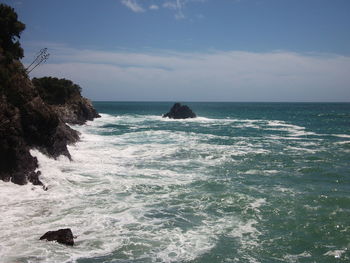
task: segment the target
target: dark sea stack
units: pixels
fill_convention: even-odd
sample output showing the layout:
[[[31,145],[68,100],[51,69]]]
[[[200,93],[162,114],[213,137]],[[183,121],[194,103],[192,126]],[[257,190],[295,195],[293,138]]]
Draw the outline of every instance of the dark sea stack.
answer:
[[[175,103],[172,107],[169,112],[163,115],[163,117],[166,117],[174,119],[178,119],[195,118],[196,116],[196,114],[186,105],[182,105],[179,103]]]
[[[40,96],[46,104],[47,103],[54,110],[64,122],[71,124],[83,124],[87,121],[96,118],[100,117],[99,115],[92,105],[91,101],[81,95],[81,87],[69,80],[65,79],[60,79],[52,77],[44,77],[42,78],[34,78],[32,81],[38,91]]]
[[[40,237],[40,240],[55,241],[56,241],[59,243],[71,246],[75,245],[74,244],[74,237],[72,232],[71,229],[67,228],[68,229],[60,229],[56,231],[49,231],[44,234],[44,235]]]

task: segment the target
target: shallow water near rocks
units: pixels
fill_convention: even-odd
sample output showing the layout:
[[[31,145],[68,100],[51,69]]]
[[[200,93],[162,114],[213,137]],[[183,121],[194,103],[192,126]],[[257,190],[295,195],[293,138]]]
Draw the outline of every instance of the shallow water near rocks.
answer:
[[[38,158],[43,182],[49,187],[47,192],[33,185],[20,186],[0,181],[0,262],[75,262],[82,263],[105,262],[301,262],[350,262],[350,104],[298,103],[187,103],[199,117],[194,119],[174,120],[161,118],[161,114],[167,112],[173,103],[125,102],[96,102],[95,106],[103,117],[82,126],[72,126],[81,133],[81,141],[69,147],[73,162],[62,156],[57,160],[49,159],[34,148],[30,153]],[[70,227],[77,238],[73,247],[38,240],[46,231]]]

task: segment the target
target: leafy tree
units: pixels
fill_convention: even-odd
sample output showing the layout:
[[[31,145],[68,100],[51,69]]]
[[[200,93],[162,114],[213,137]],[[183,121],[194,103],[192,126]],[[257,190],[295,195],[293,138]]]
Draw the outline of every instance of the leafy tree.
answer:
[[[0,53],[4,54],[4,55],[9,63],[13,59],[19,59],[23,57],[23,51],[18,40],[20,37],[21,32],[25,29],[25,24],[19,21],[15,10],[11,7],[4,4],[0,4]]]
[[[41,97],[46,103],[55,105],[60,104],[64,104],[71,98],[77,95],[81,95],[81,87],[69,80],[65,79],[60,79],[53,77],[44,77],[42,78],[33,78],[32,82],[37,89]]]

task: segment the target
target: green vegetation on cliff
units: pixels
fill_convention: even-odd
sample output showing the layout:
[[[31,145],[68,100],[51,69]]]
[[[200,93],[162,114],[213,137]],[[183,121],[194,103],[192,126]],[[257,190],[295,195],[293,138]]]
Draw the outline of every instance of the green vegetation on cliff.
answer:
[[[19,40],[21,32],[25,29],[25,25],[19,21],[16,13],[13,8],[4,4],[0,4],[0,52],[6,57],[8,62],[14,59],[19,59],[23,57],[23,50],[20,45]]]
[[[46,102],[53,105],[61,105],[67,103],[70,98],[77,95],[81,96],[81,87],[69,80],[65,79],[60,79],[53,77],[45,77],[41,78],[34,78],[32,81],[34,85],[37,89],[41,98]]]
[[[2,4],[0,4],[0,94],[7,93],[8,96],[12,96],[15,94],[10,94],[11,90],[9,87],[17,80],[14,79],[16,74],[25,74],[24,69],[20,62],[17,60],[23,57],[23,50],[18,40],[20,37],[21,32],[25,29],[25,25],[22,22],[18,21],[17,15],[12,7]]]

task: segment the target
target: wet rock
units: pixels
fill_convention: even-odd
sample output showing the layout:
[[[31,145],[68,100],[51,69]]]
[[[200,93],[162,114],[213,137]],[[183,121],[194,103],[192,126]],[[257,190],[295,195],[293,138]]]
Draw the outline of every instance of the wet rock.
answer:
[[[83,124],[87,121],[89,120],[93,120],[95,118],[99,118],[100,116],[94,108],[91,102],[91,101],[86,98],[79,96],[81,97],[75,97],[77,98],[71,100],[67,103],[63,105],[56,105],[52,106],[53,110],[57,113],[64,122],[71,124]]]
[[[74,237],[72,232],[71,229],[67,228],[65,229],[60,229],[56,231],[50,231],[46,232],[43,236],[40,237],[40,240],[55,241],[56,241],[59,243],[71,246],[75,245],[74,244]]]
[[[39,178],[40,172],[36,170],[38,167],[37,159],[30,154],[30,149],[34,148],[38,149],[49,156],[55,158],[62,155],[70,156],[66,145],[76,142],[79,138],[78,133],[65,124],[53,110],[39,97],[30,81],[19,72],[12,74],[12,80],[0,96],[0,179],[22,185],[30,182],[36,185],[43,185]]]
[[[178,119],[195,118],[196,116],[196,114],[186,105],[182,105],[179,103],[175,103],[172,107],[169,112],[163,115],[163,117],[166,117],[174,119]]]
[[[61,155],[70,156],[67,146],[79,140],[79,136],[78,132],[69,127],[65,122],[81,124],[98,116],[90,101],[82,97],[79,93],[69,99],[65,105],[59,105],[56,107],[47,103],[41,98],[37,89],[24,73],[23,65],[18,61],[14,62],[0,68],[0,83],[5,83],[0,89],[0,179],[22,185],[30,182],[36,185],[43,185],[39,178],[38,163],[37,159],[30,154],[30,149],[34,148],[39,150],[50,157],[56,158]],[[70,112],[69,118],[64,118],[62,112]],[[2,66],[3,58],[0,51],[0,66]],[[6,80],[2,76],[9,76]]]
[[[0,179],[6,181],[10,181],[14,183],[22,185],[27,183],[28,181],[33,183],[35,185],[43,185],[39,178],[40,173],[36,169],[38,165],[37,159],[30,154],[30,147],[24,136],[24,131],[22,123],[22,114],[21,110],[10,103],[8,101],[5,97],[0,97],[0,172]]]

